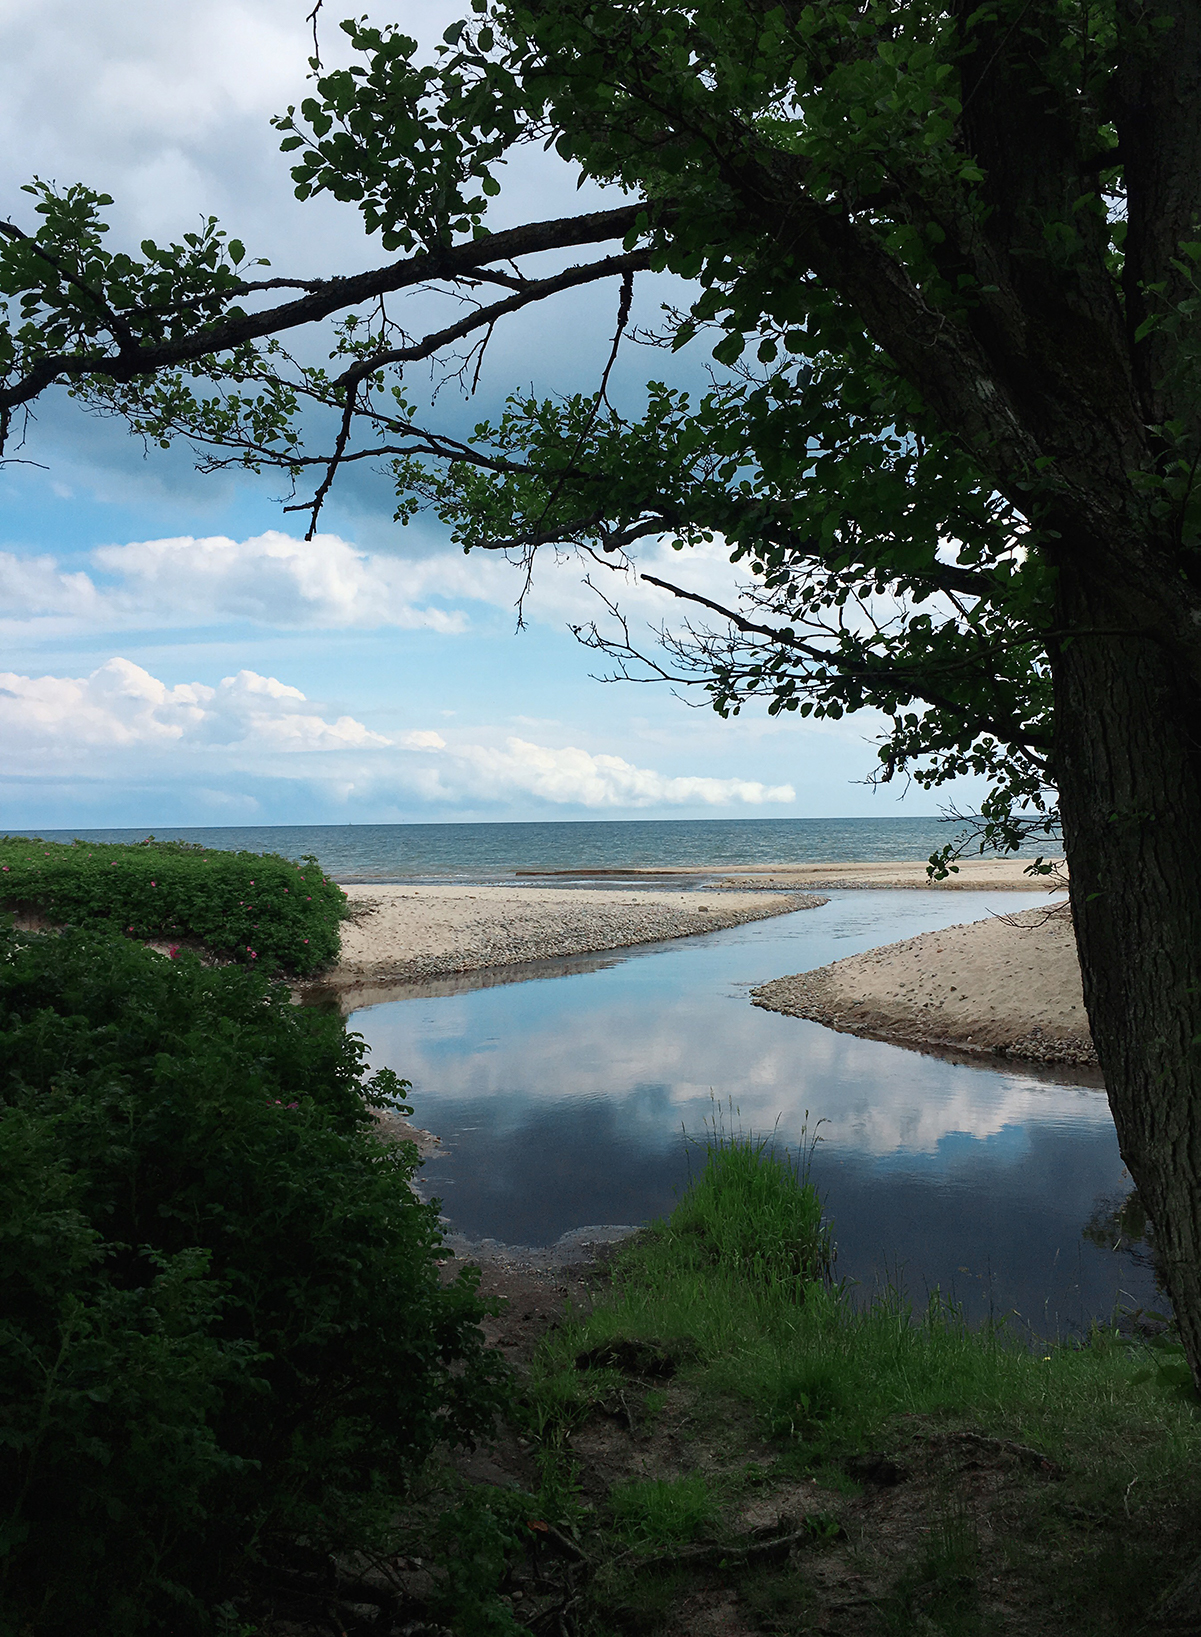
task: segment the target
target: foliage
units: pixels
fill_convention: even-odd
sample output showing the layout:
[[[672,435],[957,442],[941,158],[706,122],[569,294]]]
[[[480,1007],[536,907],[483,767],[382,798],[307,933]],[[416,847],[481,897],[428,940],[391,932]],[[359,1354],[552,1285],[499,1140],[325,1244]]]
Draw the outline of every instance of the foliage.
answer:
[[[276,965],[299,975],[309,975],[336,959],[339,949],[339,921],[345,912],[346,896],[311,855],[298,864],[279,855],[223,851],[180,841],[159,842],[152,837],[131,846],[75,840],[70,845],[11,835],[0,840],[0,905],[36,910],[52,920],[83,926],[108,924],[135,938],[172,942],[197,939],[213,953],[245,964]]]
[[[477,1637],[524,1637],[526,1629],[498,1599],[497,1590],[507,1577],[510,1563],[518,1555],[529,1536],[529,1497],[498,1492],[486,1498],[477,1491],[465,1494],[455,1505],[442,1512],[422,1550],[435,1552],[442,1573],[430,1603],[431,1613],[453,1631]]]
[[[416,1149],[377,1138],[369,1105],[398,1099],[406,1088],[388,1070],[366,1079],[363,1044],[334,1015],[292,1005],[286,987],[240,968],[207,969],[189,954],[172,961],[105,931],[77,930],[58,935],[5,934],[0,962],[0,1141],[2,1183],[0,1369],[5,1631],[124,1633],[205,1628],[217,1604],[237,1591],[249,1565],[299,1537],[318,1549],[377,1538],[402,1490],[437,1441],[468,1442],[492,1421],[501,1375],[476,1326],[482,1310],[469,1269],[440,1284],[438,1209],[413,1195]]]

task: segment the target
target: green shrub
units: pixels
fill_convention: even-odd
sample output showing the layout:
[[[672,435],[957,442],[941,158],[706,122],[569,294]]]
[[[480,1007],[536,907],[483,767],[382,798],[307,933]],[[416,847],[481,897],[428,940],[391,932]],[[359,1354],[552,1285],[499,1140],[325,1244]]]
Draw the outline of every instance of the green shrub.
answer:
[[[68,845],[21,837],[0,839],[0,907],[35,911],[56,922],[74,925],[109,925],[136,939],[175,942],[198,940],[214,953],[245,964],[272,965],[305,976],[335,960],[339,951],[339,924],[345,913],[346,897],[310,854],[299,864],[279,855],[215,850],[188,843],[148,840],[128,846],[77,841]]]
[[[381,1142],[367,1104],[404,1094],[389,1070],[364,1080],[364,1045],[334,1015],[292,1005],[286,987],[241,967],[207,968],[191,955],[172,960],[110,933],[76,930],[62,934],[0,935],[0,1631],[48,1633],[204,1629],[218,1603],[236,1592],[250,1562],[302,1536],[310,1548],[365,1543],[436,1442],[467,1442],[492,1423],[503,1374],[477,1329],[483,1309],[470,1270],[440,1284],[438,1209],[413,1195],[414,1147]]]

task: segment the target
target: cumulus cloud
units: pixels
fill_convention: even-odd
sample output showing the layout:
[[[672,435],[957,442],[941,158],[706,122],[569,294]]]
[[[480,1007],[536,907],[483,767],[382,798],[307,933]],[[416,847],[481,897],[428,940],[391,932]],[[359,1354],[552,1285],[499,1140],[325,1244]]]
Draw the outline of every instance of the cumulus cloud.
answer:
[[[353,793],[373,800],[504,807],[524,798],[546,806],[594,811],[692,807],[724,808],[793,802],[793,787],[743,779],[671,774],[636,765],[620,756],[570,745],[552,746],[512,736],[487,744],[418,727],[386,737],[349,715],[326,716],[297,687],[247,669],[211,685],[196,681],[169,685],[128,659],[115,657],[85,677],[30,676],[0,672],[0,742],[9,771],[35,774],[64,766],[109,777],[168,763],[174,778],[186,781],[191,767],[211,785],[213,769],[257,778],[296,777],[297,763],[337,801]]]
[[[314,751],[387,746],[391,742],[347,715],[330,722],[314,713],[300,690],[246,669],[222,679],[216,687],[194,682],[170,687],[133,662],[116,656],[84,678],[36,677],[0,672],[0,736],[9,757],[32,750],[38,758],[91,749],[179,748],[188,745],[252,746],[273,751]]]
[[[307,96],[312,35],[302,0],[191,0],[185,5],[139,0],[99,6],[80,0],[4,0],[0,5],[0,152],[0,174],[9,195],[33,174],[87,182],[115,196],[108,216],[119,236],[136,242],[147,233],[176,236],[193,226],[198,215],[215,214],[286,272],[336,272],[379,259],[378,241],[370,245],[354,210],[321,198],[303,205],[295,201],[270,117]],[[515,168],[533,170],[543,215],[583,208],[571,200],[575,174],[552,154]],[[447,25],[461,14],[454,0],[405,0],[403,27],[422,41],[427,61]],[[319,30],[326,69],[352,60],[349,46],[334,16]],[[360,6],[380,26],[396,19],[394,6]]]
[[[672,806],[789,803],[796,798],[792,785],[766,786],[757,781],[690,776],[669,776],[634,765],[619,757],[606,754],[595,755],[572,745],[556,749],[509,736],[501,749],[467,745],[458,748],[457,756],[484,790],[522,792],[553,803],[576,805],[588,808],[643,808],[663,805]]]
[[[118,630],[202,627],[239,621],[279,629],[427,629],[452,637],[469,629],[471,604],[512,610],[524,579],[510,564],[484,553],[438,552],[421,557],[403,557],[365,550],[332,533],[305,540],[274,529],[240,541],[224,536],[181,536],[98,547],[88,555],[92,571],[63,568],[52,555],[29,557],[0,551],[0,609],[9,622],[62,629]],[[606,612],[574,559],[545,557],[538,565],[525,609],[528,618],[554,626],[587,621]],[[639,566],[661,575],[666,573],[713,600],[732,599],[737,579],[722,542],[717,541],[679,555],[659,542],[646,546]],[[672,611],[673,599],[629,570],[599,578],[599,589],[635,618],[658,622]]]

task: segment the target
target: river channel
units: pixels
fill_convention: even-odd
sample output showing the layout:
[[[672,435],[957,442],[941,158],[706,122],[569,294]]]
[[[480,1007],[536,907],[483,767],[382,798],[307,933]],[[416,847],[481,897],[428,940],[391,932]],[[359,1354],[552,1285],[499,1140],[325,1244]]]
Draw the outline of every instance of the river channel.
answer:
[[[470,1239],[543,1247],[581,1226],[641,1223],[667,1212],[704,1152],[696,1146],[714,1117],[796,1149],[805,1130],[818,1137],[810,1172],[823,1197],[838,1249],[837,1272],[867,1293],[898,1282],[917,1306],[937,1287],[977,1318],[993,1313],[1044,1336],[1073,1334],[1121,1306],[1163,1307],[1144,1259],[1111,1248],[1096,1227],[1130,1190],[1103,1090],[1071,1072],[955,1061],[845,1034],[754,1007],[747,992],[762,982],[934,929],[1036,904],[1031,894],[996,892],[834,891],[824,907],[648,948],[517,968],[415,989],[354,1013],[349,1026],[366,1037],[374,1066],[389,1066],[412,1082],[415,1122],[441,1136],[441,1152],[424,1168],[424,1187],[441,1198],[450,1229]]]

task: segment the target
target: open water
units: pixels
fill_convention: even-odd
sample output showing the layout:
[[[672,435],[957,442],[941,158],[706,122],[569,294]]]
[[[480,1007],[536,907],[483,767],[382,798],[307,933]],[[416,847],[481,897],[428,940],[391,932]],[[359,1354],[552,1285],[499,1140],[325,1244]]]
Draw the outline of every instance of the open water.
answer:
[[[881,818],[610,821],[166,828],[155,832],[159,839],[181,839],[220,849],[279,852],[293,859],[315,853],[327,872],[344,882],[504,880],[520,870],[649,869],[674,865],[721,869],[737,865],[923,860],[954,837],[957,828],[936,818]],[[131,842],[144,838],[145,830],[91,829],[40,831],[44,839]],[[1054,851],[1045,845],[1029,853]]]

